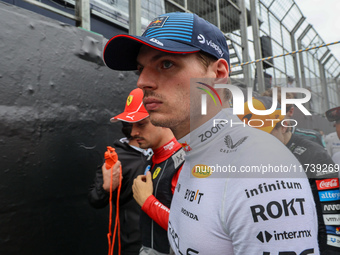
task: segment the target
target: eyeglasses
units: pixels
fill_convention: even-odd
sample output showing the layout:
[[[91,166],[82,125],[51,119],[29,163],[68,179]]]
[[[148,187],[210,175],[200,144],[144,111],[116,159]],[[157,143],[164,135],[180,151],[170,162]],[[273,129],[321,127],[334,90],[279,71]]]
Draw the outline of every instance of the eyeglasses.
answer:
[[[336,108],[331,109],[327,111],[326,112],[325,114],[328,120],[329,121],[331,122],[336,121],[336,122],[340,121],[340,107],[336,107]]]

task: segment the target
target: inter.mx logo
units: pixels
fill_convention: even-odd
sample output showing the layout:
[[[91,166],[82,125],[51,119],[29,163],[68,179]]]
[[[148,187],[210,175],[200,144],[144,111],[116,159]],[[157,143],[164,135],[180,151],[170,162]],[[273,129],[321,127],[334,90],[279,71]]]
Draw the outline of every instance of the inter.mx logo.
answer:
[[[294,239],[307,238],[312,237],[311,230],[300,230],[298,231],[284,231],[280,233],[280,232],[275,231],[272,233],[271,233],[267,231],[260,231],[256,237],[259,241],[263,243],[270,242],[272,239],[276,241]]]
[[[286,104],[292,104],[299,108],[304,115],[312,115],[302,104],[308,102],[311,98],[311,93],[309,90],[302,88],[287,88],[281,87],[281,114],[286,115]],[[196,82],[208,88],[216,95],[220,102],[222,107],[222,101],[216,90],[220,88],[227,89],[232,93],[233,97],[233,115],[239,115],[244,114],[244,95],[241,89],[234,85],[226,84],[217,84],[213,87],[209,85],[202,82]],[[277,88],[273,88],[272,91],[273,95],[272,98],[273,103],[270,109],[264,110],[259,110],[255,109],[251,100],[248,101],[248,105],[249,109],[253,114],[262,116],[271,114],[277,109],[278,101],[278,96]],[[201,98],[201,114],[206,116],[207,112],[207,95],[202,93]],[[303,98],[297,98],[287,99],[286,96],[287,93],[301,93],[306,96]],[[250,86],[247,89],[247,98],[253,98],[253,90]],[[196,87],[206,92],[213,100],[216,106],[217,105],[216,101],[213,95],[206,89]]]

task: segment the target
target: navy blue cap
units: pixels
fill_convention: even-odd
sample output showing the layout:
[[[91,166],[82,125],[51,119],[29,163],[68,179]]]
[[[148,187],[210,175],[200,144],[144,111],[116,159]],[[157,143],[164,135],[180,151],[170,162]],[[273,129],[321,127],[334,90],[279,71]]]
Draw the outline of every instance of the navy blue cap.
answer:
[[[161,15],[153,20],[146,29],[142,36],[133,36],[125,34],[121,34],[113,37],[108,41],[104,49],[103,56],[104,61],[109,68],[116,70],[137,70],[137,64],[136,60],[141,46],[146,45],[161,51],[178,54],[192,53],[202,51],[211,55],[217,58],[224,58],[228,63],[230,70],[229,52],[226,40],[222,32],[214,25],[194,14],[181,12],[174,12]]]

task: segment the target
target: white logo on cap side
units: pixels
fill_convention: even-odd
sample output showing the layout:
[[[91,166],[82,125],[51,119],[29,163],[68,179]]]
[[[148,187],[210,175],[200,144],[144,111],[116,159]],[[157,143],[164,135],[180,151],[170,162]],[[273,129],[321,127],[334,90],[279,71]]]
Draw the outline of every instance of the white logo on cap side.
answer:
[[[211,47],[212,48],[217,52],[220,57],[223,57],[224,54],[220,47],[211,40],[208,41],[202,34],[198,34],[197,39],[201,44],[206,44],[206,45]]]
[[[206,43],[205,42],[205,37],[201,34],[200,33],[197,37],[198,41],[202,44]]]
[[[155,43],[161,46],[163,46],[165,45],[156,39],[155,38],[151,38],[150,41]]]

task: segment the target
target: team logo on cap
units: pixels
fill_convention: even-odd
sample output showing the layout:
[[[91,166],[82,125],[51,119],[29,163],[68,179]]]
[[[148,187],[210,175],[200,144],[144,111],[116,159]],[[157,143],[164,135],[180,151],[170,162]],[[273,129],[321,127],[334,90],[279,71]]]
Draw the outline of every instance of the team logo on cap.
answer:
[[[163,17],[158,17],[153,20],[148,26],[147,29],[154,28],[159,28],[163,27],[164,24],[169,17],[170,16],[161,16]]]
[[[150,41],[155,43],[161,46],[163,46],[165,45],[156,39],[155,38],[151,38]]]
[[[129,95],[127,99],[126,104],[128,106],[132,103],[133,97],[133,95]]]
[[[197,37],[198,41],[202,44],[206,43],[205,42],[205,37],[201,34],[200,33]]]

